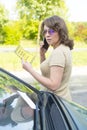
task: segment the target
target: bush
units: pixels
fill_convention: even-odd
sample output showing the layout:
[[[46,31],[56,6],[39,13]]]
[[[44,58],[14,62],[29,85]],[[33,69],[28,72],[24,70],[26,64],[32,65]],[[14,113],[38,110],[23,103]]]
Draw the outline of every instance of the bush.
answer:
[[[17,23],[14,23],[4,26],[4,30],[3,28],[4,32],[4,44],[8,44],[17,45],[22,37],[22,31],[20,31],[20,27]]]
[[[27,39],[37,39],[38,31],[39,22],[35,20],[36,21],[32,20],[31,21],[27,21],[26,25],[25,25],[23,33],[23,37]]]
[[[87,24],[83,23],[78,23],[76,26],[75,33],[74,34],[75,40],[80,41],[87,42]]]

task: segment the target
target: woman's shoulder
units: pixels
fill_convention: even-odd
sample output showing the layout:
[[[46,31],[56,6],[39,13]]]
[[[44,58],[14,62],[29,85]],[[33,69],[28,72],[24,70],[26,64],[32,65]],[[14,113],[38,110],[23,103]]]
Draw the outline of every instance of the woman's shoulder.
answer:
[[[66,49],[69,49],[70,51],[69,47],[63,44],[61,44],[56,48],[59,49],[64,49],[62,50]]]
[[[53,51],[51,55],[52,56],[56,56],[54,57],[58,56],[56,57],[60,56],[59,57],[63,56],[67,56],[71,55],[71,51],[69,47],[62,44],[60,45],[55,49]]]
[[[62,44],[60,44],[55,50],[54,48],[54,53],[57,52],[55,53],[60,52],[70,51],[69,47]]]

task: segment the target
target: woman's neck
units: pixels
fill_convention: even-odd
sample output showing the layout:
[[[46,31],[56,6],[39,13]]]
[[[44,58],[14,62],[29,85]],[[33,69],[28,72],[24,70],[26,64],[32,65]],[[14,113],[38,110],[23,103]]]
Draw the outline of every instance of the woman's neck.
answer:
[[[58,41],[53,47],[53,49],[57,48],[60,44],[60,41]]]

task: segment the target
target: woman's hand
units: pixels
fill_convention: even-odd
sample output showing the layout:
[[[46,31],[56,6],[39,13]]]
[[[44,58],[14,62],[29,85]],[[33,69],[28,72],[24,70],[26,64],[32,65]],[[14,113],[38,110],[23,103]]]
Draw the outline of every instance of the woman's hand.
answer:
[[[22,65],[23,69],[24,69],[29,72],[31,72],[32,68],[32,66],[29,62],[25,61],[22,59]]]
[[[45,55],[45,54],[47,50],[44,48],[43,49],[44,42],[41,42],[40,45],[40,54],[41,56]]]

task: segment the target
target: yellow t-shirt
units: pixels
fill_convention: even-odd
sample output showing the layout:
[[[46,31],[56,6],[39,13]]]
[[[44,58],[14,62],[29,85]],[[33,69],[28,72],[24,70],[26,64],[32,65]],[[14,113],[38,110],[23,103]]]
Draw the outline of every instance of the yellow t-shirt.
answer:
[[[53,50],[51,55],[43,62],[42,62],[40,67],[41,69],[42,75],[49,78],[50,76],[50,66],[57,65],[63,67],[64,69],[63,77],[61,83],[60,87],[57,87],[59,88],[55,91],[53,91],[51,92],[57,95],[62,97],[63,98],[68,99],[66,100],[71,100],[71,98],[69,88],[69,81],[71,73],[72,67],[72,59],[71,52],[69,48],[69,47],[66,46],[62,44],[60,45],[55,49]],[[49,89],[45,89],[46,91],[50,91]]]

